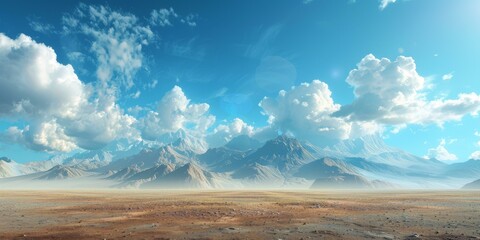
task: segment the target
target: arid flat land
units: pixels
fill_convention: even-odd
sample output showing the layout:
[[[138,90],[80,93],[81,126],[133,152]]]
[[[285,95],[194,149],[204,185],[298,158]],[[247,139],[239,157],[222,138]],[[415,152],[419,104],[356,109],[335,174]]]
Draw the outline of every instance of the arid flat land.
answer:
[[[383,192],[315,191],[151,191],[141,190],[29,191],[0,190],[0,239],[480,239],[480,191],[387,191]]]

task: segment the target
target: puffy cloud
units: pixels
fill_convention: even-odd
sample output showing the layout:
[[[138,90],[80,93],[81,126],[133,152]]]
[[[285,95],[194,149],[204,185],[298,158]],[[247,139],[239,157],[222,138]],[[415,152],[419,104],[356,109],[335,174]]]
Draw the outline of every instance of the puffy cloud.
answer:
[[[102,147],[114,140],[122,138],[139,140],[140,138],[139,134],[133,126],[136,122],[135,118],[129,115],[125,114],[123,110],[115,103],[115,98],[112,96],[102,96],[84,105],[76,116],[72,118],[58,120],[65,128],[65,133],[69,136],[73,138],[78,146],[85,149],[97,149]]]
[[[398,0],[380,0],[379,10],[380,8],[380,10],[384,10],[389,4],[392,4],[396,2]]]
[[[285,133],[290,133],[299,138],[307,140],[319,144],[323,144],[342,139],[347,139],[353,134],[360,136],[366,134],[364,131],[377,131],[377,124],[371,123],[367,126],[360,122],[354,124],[347,122],[342,118],[331,116],[340,109],[340,104],[335,104],[331,97],[331,93],[327,84],[318,80],[315,80],[310,83],[304,83],[287,91],[282,90],[275,99],[266,97],[258,105],[263,109],[263,113],[268,116],[268,122],[272,125],[273,129],[277,129]],[[352,132],[352,127],[355,128]]]
[[[370,54],[361,60],[356,69],[352,70],[349,74],[347,81],[354,89],[355,99],[352,104],[344,106],[334,115],[338,117],[345,117],[352,121],[372,121],[379,124],[394,125],[415,124],[424,124],[435,123],[440,125],[447,121],[455,120],[459,120],[464,116],[468,114],[473,115],[477,115],[480,110],[480,96],[475,93],[459,94],[458,98],[446,100],[440,99],[428,101],[423,91],[426,90],[425,83],[425,79],[416,72],[416,65],[413,58],[400,56],[393,62],[386,58],[378,59],[374,56]]]
[[[133,137],[136,132],[130,127],[136,120],[124,113],[115,102],[115,98],[110,93],[98,93],[95,99],[91,86],[83,84],[78,78],[71,66],[58,63],[53,49],[41,43],[37,43],[27,36],[21,35],[16,39],[12,39],[0,33],[0,117],[4,117],[26,121],[28,125],[22,129],[11,127],[2,135],[3,140],[8,139],[36,150],[55,151],[69,151],[79,147],[91,149],[102,147],[110,141],[123,136]]]
[[[150,18],[150,22],[153,26],[157,26],[158,25],[163,27],[166,26],[172,26],[172,22],[171,19],[173,18],[177,18],[178,16],[175,12],[173,8],[165,9],[166,8],[162,9],[158,9],[160,10],[154,9],[151,13]]]
[[[428,149],[427,157],[431,159],[436,159],[442,161],[451,161],[456,160],[458,159],[456,155],[449,152],[448,151],[445,147],[446,145],[446,140],[442,138],[439,144],[436,148],[432,148]]]
[[[53,49],[42,44],[37,43],[27,36],[22,34],[16,39],[11,39],[0,32],[0,116],[7,116],[14,117],[18,116],[37,117],[44,115],[51,115],[59,117],[66,117],[75,115],[81,105],[85,103],[88,91],[84,84],[79,80],[71,65],[63,65],[57,62],[55,53]]]
[[[195,104],[191,104],[189,99],[185,95],[182,89],[175,85],[174,88],[165,94],[159,102],[156,111],[149,111],[146,116],[140,121],[139,126],[142,133],[142,137],[148,140],[156,140],[164,134],[176,132],[180,130],[184,130],[193,131],[199,133],[203,133],[215,122],[215,117],[208,114],[209,105],[205,103]]]
[[[7,129],[7,131],[3,137],[13,142],[19,143],[24,145],[32,149],[40,151],[46,150],[49,151],[59,151],[68,152],[73,150],[77,148],[77,146],[73,139],[66,135],[63,127],[56,123],[55,120],[52,120],[47,122],[41,122],[31,127],[30,125],[26,126],[24,129],[20,129],[14,126]]]
[[[246,135],[251,136],[254,134],[254,127],[249,125],[239,118],[235,118],[233,121],[227,124],[221,124],[216,127],[211,134],[207,135],[207,141],[210,147],[216,147],[221,146],[225,144],[235,137],[242,135]]]
[[[91,6],[84,4],[80,4],[73,14],[68,14],[63,17],[64,31],[65,34],[80,34],[88,36],[93,40],[89,50],[95,54],[98,66],[96,73],[97,77],[105,83],[113,79],[119,82],[119,85],[128,89],[134,85],[133,77],[142,66],[143,57],[142,50],[142,46],[147,45],[153,37],[153,33],[148,26],[142,26],[136,16],[132,14],[119,12],[104,6]]]
[[[476,151],[472,153],[469,158],[475,160],[480,160],[480,151]]]

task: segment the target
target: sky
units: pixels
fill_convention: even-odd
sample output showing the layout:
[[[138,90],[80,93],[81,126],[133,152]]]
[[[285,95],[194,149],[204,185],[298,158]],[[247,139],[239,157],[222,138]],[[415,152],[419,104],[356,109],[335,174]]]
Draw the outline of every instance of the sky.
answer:
[[[0,154],[21,162],[43,160],[55,154],[98,149],[119,140],[138,141],[159,141],[172,134],[181,131],[205,140],[211,147],[220,146],[233,137],[244,134],[263,140],[285,133],[321,146],[374,134],[380,135],[388,144],[425,158],[435,158],[449,163],[480,158],[480,129],[478,115],[480,108],[480,70],[477,59],[480,54],[480,2],[475,0],[347,0],[223,1],[219,0],[141,1],[55,1],[49,3],[17,0],[0,2]]]

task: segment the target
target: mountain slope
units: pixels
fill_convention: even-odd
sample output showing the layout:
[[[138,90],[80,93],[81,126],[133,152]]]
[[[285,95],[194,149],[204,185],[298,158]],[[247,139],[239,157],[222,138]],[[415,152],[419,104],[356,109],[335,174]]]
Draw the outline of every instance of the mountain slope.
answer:
[[[138,167],[134,166],[130,166],[130,167],[125,168],[108,177],[107,178],[107,179],[114,180],[126,180],[138,173],[140,172],[140,169]]]
[[[467,184],[462,187],[464,189],[480,189],[480,179],[477,180]]]
[[[158,178],[153,181],[146,183],[141,186],[143,188],[159,188],[182,189],[189,189],[193,188],[200,189],[206,189],[219,187],[216,183],[215,178],[212,174],[206,171],[196,164],[192,163],[188,163],[183,166],[177,169],[163,177]]]
[[[257,163],[264,166],[270,166],[274,167],[278,169],[282,172],[289,172],[310,161],[314,159],[313,155],[305,149],[299,141],[295,139],[287,137],[283,135],[271,140],[266,142],[265,145],[246,157],[242,162],[246,165],[250,164]]]
[[[456,163],[449,165],[445,166],[445,170],[443,173],[443,175],[451,177],[466,178],[476,178],[480,177],[480,160],[468,160],[468,161],[460,163]]]
[[[238,165],[241,161],[246,155],[246,153],[241,151],[231,149],[224,147],[220,147],[218,148],[213,148],[209,150],[203,154],[197,156],[199,163],[214,171],[219,172],[223,172],[230,171],[234,170],[232,166]]]
[[[244,181],[247,181],[253,184],[259,184],[263,186],[273,185],[277,185],[283,183],[284,179],[281,172],[278,169],[262,165],[258,163],[252,163],[237,170],[231,175],[235,179],[240,179]]]
[[[295,176],[313,180],[319,178],[334,177],[339,176],[343,174],[357,174],[356,170],[352,167],[348,165],[345,161],[338,159],[330,158],[326,157],[326,158],[319,159],[304,165],[298,169],[298,171],[294,174]]]
[[[41,180],[57,180],[71,178],[81,177],[87,175],[85,171],[78,169],[74,167],[65,166],[61,165],[57,165],[46,172],[36,179]]]
[[[18,176],[32,173],[37,172],[34,168],[16,162],[12,160],[7,157],[1,157],[0,160],[0,178],[2,178]]]
[[[194,153],[188,150],[182,149],[178,149],[172,145],[168,145],[153,149],[145,149],[138,153],[132,156],[117,160],[113,162],[101,169],[102,170],[118,170],[126,168],[134,165],[142,169],[148,169],[160,164],[165,164],[170,163],[175,165],[178,164],[184,164],[189,162],[193,160]]]
[[[155,166],[146,170],[139,172],[128,178],[129,181],[142,180],[152,180],[165,176],[170,173],[174,171],[174,166],[170,164],[161,164],[156,166]]]
[[[317,178],[313,184],[312,183],[311,189],[355,189],[372,188],[375,186],[365,178],[355,174],[344,173],[336,176],[325,177]]]

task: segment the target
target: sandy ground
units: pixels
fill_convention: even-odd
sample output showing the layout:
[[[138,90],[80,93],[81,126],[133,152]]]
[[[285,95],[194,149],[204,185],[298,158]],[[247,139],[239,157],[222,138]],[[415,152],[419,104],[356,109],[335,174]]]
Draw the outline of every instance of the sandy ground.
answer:
[[[275,191],[197,191],[193,192],[175,191],[115,190],[75,191],[26,191],[0,190],[0,239],[480,239],[480,192],[470,191],[443,192],[439,191],[345,192]]]

